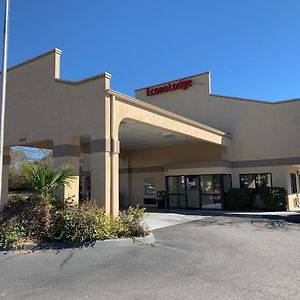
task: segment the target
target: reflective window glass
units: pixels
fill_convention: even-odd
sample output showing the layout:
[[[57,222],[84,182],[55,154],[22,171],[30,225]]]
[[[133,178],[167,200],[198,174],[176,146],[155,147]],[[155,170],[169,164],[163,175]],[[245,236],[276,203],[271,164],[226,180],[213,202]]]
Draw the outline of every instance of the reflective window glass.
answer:
[[[248,188],[255,189],[261,187],[271,187],[272,185],[271,173],[257,173],[255,174],[241,174],[240,177],[240,187],[243,188]]]
[[[155,179],[153,178],[145,178],[144,184],[145,190],[145,195],[154,195],[156,194]]]
[[[203,175],[199,178],[201,178],[201,193],[204,194],[213,194],[213,176],[211,175]]]
[[[190,176],[186,177],[186,189],[191,190],[196,190],[197,188],[197,177],[195,176]]]
[[[221,176],[219,175],[213,175],[213,194],[220,194],[221,192]]]
[[[177,194],[178,192],[178,177],[174,176],[170,177],[168,177],[168,193],[171,194]]]
[[[224,189],[225,194],[227,192],[232,188],[231,179],[231,175],[223,175]]]
[[[168,200],[169,198],[169,207],[172,208],[177,208],[178,206],[178,196],[176,195],[169,195]]]

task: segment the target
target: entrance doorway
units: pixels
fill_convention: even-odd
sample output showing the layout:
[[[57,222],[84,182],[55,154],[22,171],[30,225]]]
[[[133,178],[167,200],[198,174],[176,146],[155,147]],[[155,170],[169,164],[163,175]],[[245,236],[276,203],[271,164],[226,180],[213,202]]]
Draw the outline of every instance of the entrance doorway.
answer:
[[[224,192],[228,191],[231,187],[231,175],[227,174],[215,174],[211,175],[196,175],[174,176],[169,176],[166,181],[167,195],[167,204],[169,208],[206,209],[222,209],[223,207]]]
[[[185,176],[185,184],[186,204],[186,208],[201,208],[200,197],[199,180],[199,176]]]

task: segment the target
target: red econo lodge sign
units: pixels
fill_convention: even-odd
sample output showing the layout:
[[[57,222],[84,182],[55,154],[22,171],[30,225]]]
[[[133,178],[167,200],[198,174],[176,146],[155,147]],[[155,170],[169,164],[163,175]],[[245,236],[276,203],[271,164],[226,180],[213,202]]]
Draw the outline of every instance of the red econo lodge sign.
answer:
[[[174,82],[170,82],[166,84],[157,87],[153,87],[147,88],[146,92],[147,96],[151,96],[159,94],[173,91],[181,89],[185,90],[190,87],[191,87],[193,83],[191,79],[186,79],[188,80],[179,80]]]

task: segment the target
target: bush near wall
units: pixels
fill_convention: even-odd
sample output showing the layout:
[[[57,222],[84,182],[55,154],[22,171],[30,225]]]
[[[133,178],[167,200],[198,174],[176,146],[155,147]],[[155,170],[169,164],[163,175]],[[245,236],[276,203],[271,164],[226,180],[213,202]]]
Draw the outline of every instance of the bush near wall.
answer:
[[[287,208],[287,193],[285,189],[284,188],[276,187],[268,188],[270,187],[265,187],[259,189],[258,193],[261,199],[263,206],[264,209],[271,210],[279,211],[286,210]]]
[[[94,241],[108,239],[141,237],[149,234],[149,230],[141,221],[145,211],[137,207],[131,207],[126,211],[120,212],[119,218],[113,219],[106,215],[103,209],[98,208],[94,202],[86,202],[81,204],[77,207],[69,203],[54,199],[41,199],[36,196],[32,196],[26,199],[14,195],[4,207],[1,213],[0,220],[0,248],[15,248],[18,243],[26,241],[43,242],[55,241],[66,242],[75,242],[85,244],[93,243]]]
[[[233,210],[246,210],[251,208],[252,206],[252,198],[253,190],[249,189],[232,188],[229,192],[225,193],[224,198],[224,209]]]
[[[252,189],[246,189],[234,188],[232,189],[224,195],[224,209],[233,210],[246,210],[254,208],[254,198],[258,195],[260,198],[262,205],[261,209],[273,211],[286,210],[287,206],[287,193],[284,188],[276,187],[264,187],[256,190]]]

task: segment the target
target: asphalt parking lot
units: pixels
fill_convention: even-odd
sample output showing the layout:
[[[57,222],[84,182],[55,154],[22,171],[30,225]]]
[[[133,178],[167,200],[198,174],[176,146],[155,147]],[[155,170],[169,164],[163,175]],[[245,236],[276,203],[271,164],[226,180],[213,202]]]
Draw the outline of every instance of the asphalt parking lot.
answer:
[[[299,299],[300,291],[300,222],[300,217],[287,218],[280,216],[258,216],[222,215],[203,218],[158,229],[153,231],[156,240],[155,244],[124,247],[106,247],[102,249],[75,249],[59,251],[41,251],[22,255],[0,253],[0,298],[9,299],[170,299]]]

